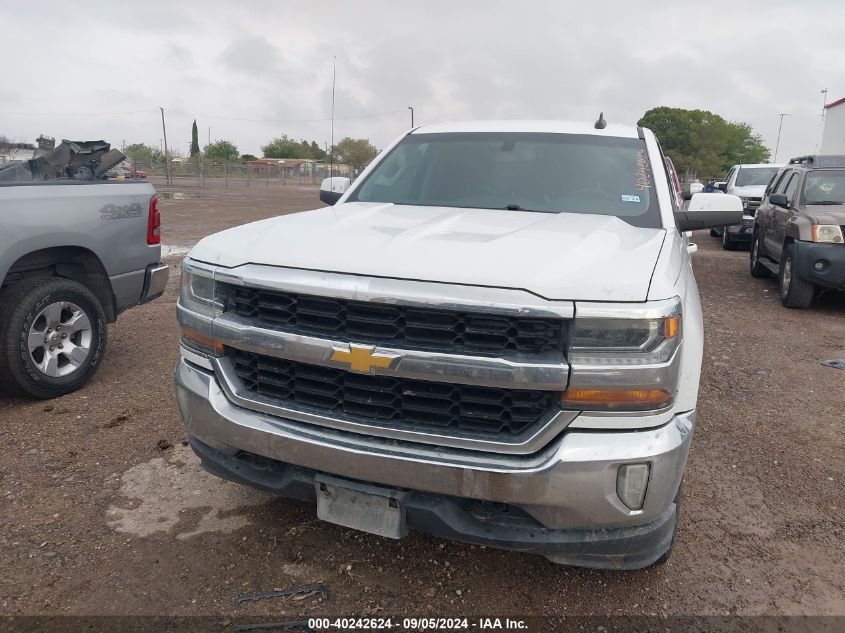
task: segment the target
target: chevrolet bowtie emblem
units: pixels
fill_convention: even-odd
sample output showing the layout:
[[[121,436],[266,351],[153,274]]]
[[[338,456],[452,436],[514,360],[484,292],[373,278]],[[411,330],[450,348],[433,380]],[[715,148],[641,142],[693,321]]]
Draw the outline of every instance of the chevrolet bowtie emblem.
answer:
[[[373,346],[354,344],[349,344],[348,347],[333,346],[331,351],[330,360],[347,363],[352,371],[363,373],[370,373],[373,368],[390,368],[396,360],[400,358],[400,354],[394,354],[375,352]]]

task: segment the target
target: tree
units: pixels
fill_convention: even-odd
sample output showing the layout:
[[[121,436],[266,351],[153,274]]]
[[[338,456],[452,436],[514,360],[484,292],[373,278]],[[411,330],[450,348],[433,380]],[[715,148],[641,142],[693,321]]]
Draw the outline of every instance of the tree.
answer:
[[[377,155],[378,151],[367,139],[354,139],[347,137],[340,141],[337,145],[332,148],[332,154],[339,162],[348,164],[352,167],[354,171],[358,171],[370,162]]]
[[[191,157],[197,156],[200,152],[198,140],[198,130],[197,125],[194,119],[192,127],[192,136],[190,152]]]
[[[129,158],[134,163],[149,163],[161,161],[164,157],[159,149],[142,143],[137,143],[126,146],[123,150],[123,154]]]
[[[309,148],[298,142],[283,134],[282,136],[273,139],[266,145],[262,146],[263,156],[267,158],[294,159],[305,159],[310,158],[309,153]]]
[[[326,152],[318,145],[316,141],[312,141],[309,148],[310,154],[310,158],[317,160],[326,160]]]
[[[205,146],[203,152],[206,159],[213,161],[236,161],[239,157],[239,152],[237,147],[229,141],[225,140],[219,140]]]
[[[655,133],[667,155],[669,154],[680,173],[691,172],[701,178],[719,178],[735,163],[763,162],[769,158],[769,151],[763,146],[761,137],[753,132],[751,126],[746,123],[729,122],[717,114],[703,110],[690,110],[663,106],[648,110],[638,122],[640,126],[647,127]]]
[[[246,162],[258,160],[259,159],[255,156],[251,154],[242,154],[240,158],[241,162]]]

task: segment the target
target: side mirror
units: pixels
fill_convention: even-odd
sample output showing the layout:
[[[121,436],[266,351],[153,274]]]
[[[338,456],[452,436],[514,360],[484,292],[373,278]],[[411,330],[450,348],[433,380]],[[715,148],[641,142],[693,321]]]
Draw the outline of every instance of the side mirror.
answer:
[[[717,182],[716,184],[716,188],[721,191],[723,192],[727,192],[727,183],[725,182]]]
[[[786,195],[782,193],[774,193],[769,195],[768,199],[770,203],[777,206],[786,207],[788,206],[789,202]]]
[[[351,181],[348,177],[331,177],[323,180],[320,187],[320,192],[319,196],[321,201],[329,205],[334,205],[350,187]]]
[[[699,193],[693,195],[686,210],[674,212],[676,226],[679,231],[689,231],[735,225],[741,224],[743,219],[743,203],[738,196],[715,193]]]
[[[687,201],[691,200],[693,194],[691,192],[687,191],[683,193],[683,198],[686,202]]]

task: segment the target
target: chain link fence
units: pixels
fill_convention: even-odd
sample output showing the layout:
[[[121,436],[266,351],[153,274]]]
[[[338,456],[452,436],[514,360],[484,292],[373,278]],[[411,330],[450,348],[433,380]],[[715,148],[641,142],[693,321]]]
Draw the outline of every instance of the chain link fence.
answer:
[[[163,161],[134,161],[133,165],[135,172],[171,186],[201,187],[212,186],[216,188],[266,186],[271,184],[312,186],[319,185],[322,180],[330,175],[349,175],[349,166],[336,164],[332,166],[323,162],[300,162],[296,164],[286,164],[282,161],[256,161],[252,163],[207,162],[200,159],[171,159],[169,166]]]

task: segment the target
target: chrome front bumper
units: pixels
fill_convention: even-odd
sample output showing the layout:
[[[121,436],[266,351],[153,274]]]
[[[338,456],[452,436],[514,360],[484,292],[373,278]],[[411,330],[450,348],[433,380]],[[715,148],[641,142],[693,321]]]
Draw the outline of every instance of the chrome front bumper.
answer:
[[[526,512],[548,529],[608,529],[640,526],[666,515],[674,500],[680,484],[694,428],[695,411],[677,415],[661,427],[631,432],[591,432],[567,431],[533,455],[507,455],[416,444],[320,427],[233,405],[213,373],[181,358],[175,376],[177,400],[188,435],[228,457],[244,452],[323,473],[381,485],[446,496],[511,504]],[[643,508],[632,512],[616,496],[617,468],[623,464],[649,462],[651,473]]]

